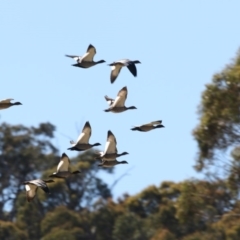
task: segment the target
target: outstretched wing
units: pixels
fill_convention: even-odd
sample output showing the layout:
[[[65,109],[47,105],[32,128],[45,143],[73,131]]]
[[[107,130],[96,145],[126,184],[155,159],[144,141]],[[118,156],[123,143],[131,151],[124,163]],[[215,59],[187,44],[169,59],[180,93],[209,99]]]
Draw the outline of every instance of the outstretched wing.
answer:
[[[126,99],[127,99],[127,88],[126,86],[124,87],[119,91],[117,96],[112,106],[110,107],[124,107]]]
[[[105,145],[105,149],[103,155],[113,153],[117,153],[117,147],[116,149],[117,142],[115,137],[113,133],[109,130],[108,132],[107,141]]]
[[[122,68],[122,64],[116,64],[112,66],[111,67],[111,72],[110,77],[111,83],[114,83],[118,76]]]
[[[141,125],[143,126],[147,126],[160,125],[162,122],[162,120],[157,120],[159,121],[155,121],[145,124]]]
[[[57,172],[59,172],[68,171],[69,169],[70,161],[68,157],[65,153],[63,153],[60,159],[60,161],[57,167]]]
[[[9,99],[5,99],[0,101],[0,103],[9,103],[13,100],[15,99],[9,98]]]
[[[71,55],[66,55],[64,56],[69,57],[73,59],[77,62],[81,61],[82,56],[81,58],[81,56]]]
[[[110,98],[106,95],[107,96],[104,96],[110,107],[113,103],[114,101],[114,99]]]
[[[89,122],[88,121],[86,122],[81,134],[79,136],[76,142],[76,144],[87,144],[89,141],[90,136],[91,138],[91,127]]]
[[[83,55],[82,60],[83,61],[87,61],[92,62],[93,60],[94,55],[95,57],[96,51],[96,50],[94,46],[90,44],[88,47],[87,52]]]
[[[38,187],[36,185],[32,184],[29,182],[29,183],[25,185],[26,193],[26,197],[28,202],[29,202],[35,197],[37,190]]]
[[[127,67],[134,77],[138,76],[137,75],[137,70],[135,64],[130,62],[131,63],[128,63]]]

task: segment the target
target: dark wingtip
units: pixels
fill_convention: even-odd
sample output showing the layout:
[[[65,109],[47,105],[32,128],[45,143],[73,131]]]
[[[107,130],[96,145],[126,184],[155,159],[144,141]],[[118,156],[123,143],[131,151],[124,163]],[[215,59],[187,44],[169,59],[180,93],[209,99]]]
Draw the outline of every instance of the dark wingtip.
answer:
[[[62,159],[64,157],[68,157],[66,153],[62,153]]]
[[[140,63],[140,64],[142,63],[138,60],[135,60],[134,63],[137,64],[135,63]]]
[[[113,134],[111,130],[108,130],[108,134],[107,134],[109,138],[110,135],[114,135]]]
[[[50,183],[55,181],[51,179],[50,179],[46,180],[42,180],[46,183]]]
[[[86,121],[84,128],[87,127],[91,128],[90,123],[89,121]]]
[[[102,144],[98,143],[96,143],[91,146],[100,146]]]
[[[138,109],[134,106],[129,106],[131,107],[127,107],[127,109],[132,109],[130,110]]]

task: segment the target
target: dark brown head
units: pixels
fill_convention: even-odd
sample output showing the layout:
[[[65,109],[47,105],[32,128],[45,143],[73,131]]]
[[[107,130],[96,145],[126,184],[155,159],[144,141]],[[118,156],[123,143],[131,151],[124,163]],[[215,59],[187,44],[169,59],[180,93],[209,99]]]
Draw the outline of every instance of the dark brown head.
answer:
[[[16,102],[11,105],[22,105],[22,103],[18,102]]]
[[[133,131],[142,131],[140,127],[135,127],[130,129]]]
[[[96,143],[92,145],[93,147],[102,145],[100,143]]]
[[[42,180],[46,183],[51,183],[55,181],[51,179],[50,179],[48,180]]]
[[[81,173],[81,172],[77,170],[78,171],[73,171],[72,174],[76,174]]]
[[[136,64],[138,64],[142,63],[138,60],[132,61]]]
[[[65,177],[64,176],[60,176],[56,174],[51,174],[53,175],[49,175],[49,177],[57,178],[64,179]]]
[[[153,129],[160,128],[164,128],[164,126],[162,125],[157,125],[153,127],[155,128]]]
[[[118,164],[128,164],[128,162],[124,160],[123,161],[119,161]]]
[[[101,61],[97,61],[97,63],[103,63],[107,61],[104,60],[99,60]]]
[[[124,152],[120,154],[118,155],[121,156],[129,154],[128,152]]]
[[[127,110],[132,109],[130,110],[136,109],[138,109],[134,106],[131,106],[126,108]]]

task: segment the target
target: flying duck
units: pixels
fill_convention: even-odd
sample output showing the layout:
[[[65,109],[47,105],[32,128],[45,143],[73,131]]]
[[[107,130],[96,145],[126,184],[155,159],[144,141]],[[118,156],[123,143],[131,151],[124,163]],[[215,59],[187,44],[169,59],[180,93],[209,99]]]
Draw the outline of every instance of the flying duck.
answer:
[[[66,55],[64,56],[72,58],[78,63],[71,65],[73,66],[83,68],[88,68],[96,65],[100,63],[104,63],[105,61],[106,60],[102,60],[95,62],[93,60],[94,55],[95,57],[96,51],[96,50],[94,46],[90,44],[88,47],[87,52],[82,56],[70,55]]]
[[[108,109],[104,110],[106,112],[110,112],[110,111],[114,113],[120,113],[127,110],[132,109],[138,109],[134,106],[128,107],[125,106],[125,102],[127,98],[128,91],[126,86],[119,91],[117,96],[115,100],[110,98],[107,96],[105,96],[106,101],[107,101],[110,106]]]
[[[60,159],[60,161],[57,167],[57,171],[55,172],[51,175],[48,177],[61,178],[66,178],[74,174],[77,174],[81,172],[79,171],[75,171],[73,172],[69,171],[69,167],[70,163],[69,157],[64,153],[63,153]]]
[[[68,148],[68,150],[83,151],[84,151],[91,148],[95,146],[97,146],[101,145],[100,143],[90,144],[89,143],[89,139],[91,136],[91,127],[89,121],[86,122],[81,134],[79,136],[76,142],[72,141],[69,142],[72,144],[72,147]]]
[[[28,202],[32,201],[34,198],[37,192],[39,186],[44,192],[49,193],[50,193],[49,189],[46,183],[50,183],[55,181],[51,180],[47,180],[35,179],[37,180],[25,181],[23,184],[25,185],[26,193],[26,197]]]
[[[105,145],[105,149],[104,152],[98,152],[98,156],[95,158],[100,159],[102,159],[102,161],[108,160],[107,161],[111,160],[113,161],[118,157],[129,154],[126,152],[124,152],[120,154],[116,153],[118,152],[116,147],[117,143],[116,139],[113,133],[109,130],[107,134],[107,141]]]
[[[108,65],[111,66],[111,70],[110,79],[111,83],[115,83],[114,82],[118,76],[122,68],[122,67],[126,66],[135,78],[137,75],[137,70],[135,64],[142,63],[138,60],[132,61],[128,59],[123,59],[118,61],[117,61],[110,64]]]
[[[160,120],[156,121],[155,121],[145,124],[144,124],[140,126],[136,126],[132,128],[131,129],[131,130],[136,131],[146,132],[151,130],[159,128],[163,128],[164,127],[161,123],[163,122]]]
[[[10,107],[16,105],[21,105],[23,104],[19,102],[11,103],[12,100],[15,100],[10,98],[9,99],[1,100],[0,103],[0,110],[2,110]]]
[[[125,161],[117,161],[116,159],[113,161],[110,160],[110,161],[105,160],[107,161],[101,161],[103,162],[97,165],[100,167],[108,167],[106,168],[110,167],[114,167],[115,165],[122,164],[128,164],[128,162],[124,160]]]

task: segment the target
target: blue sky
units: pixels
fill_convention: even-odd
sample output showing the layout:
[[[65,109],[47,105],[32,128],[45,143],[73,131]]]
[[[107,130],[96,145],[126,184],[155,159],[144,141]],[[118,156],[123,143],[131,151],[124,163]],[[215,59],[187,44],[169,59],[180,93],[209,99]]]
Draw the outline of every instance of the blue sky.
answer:
[[[0,99],[11,98],[24,104],[0,112],[1,120],[12,124],[23,124],[29,126],[35,126],[42,122],[48,121],[57,126],[55,144],[59,147],[60,154],[65,151],[71,158],[77,154],[68,150],[70,140],[76,140],[85,122],[89,120],[93,130],[90,143],[100,142],[104,148],[108,129],[113,131],[117,139],[119,152],[126,151],[130,153],[118,160],[127,160],[130,164],[116,166],[114,174],[99,173],[101,177],[111,185],[117,178],[130,169],[129,175],[123,178],[114,189],[114,196],[118,197],[124,193],[134,194],[151,184],[159,185],[164,180],[178,181],[193,177],[200,177],[193,168],[198,149],[191,132],[198,123],[197,108],[206,83],[210,82],[213,74],[223,69],[234,57],[240,45],[239,16],[240,1],[193,1],[189,0],[181,1],[146,1],[133,0],[124,2],[107,1],[59,1],[54,0],[41,2],[25,1],[0,1],[1,52],[0,61],[1,70],[0,74],[1,90]],[[137,109],[118,114],[102,112],[108,107],[103,95],[114,97],[123,86],[128,86],[128,95],[126,106],[135,105]],[[103,59],[107,62],[88,69],[75,68],[70,65],[75,62],[63,55],[68,54],[83,55],[91,42],[97,49],[95,60]],[[122,69],[121,73],[114,84],[110,84],[110,68],[107,64],[122,58],[140,60],[142,64],[137,65],[138,75],[135,79],[127,69]],[[145,133],[129,131],[132,126],[162,119],[165,128]]]

